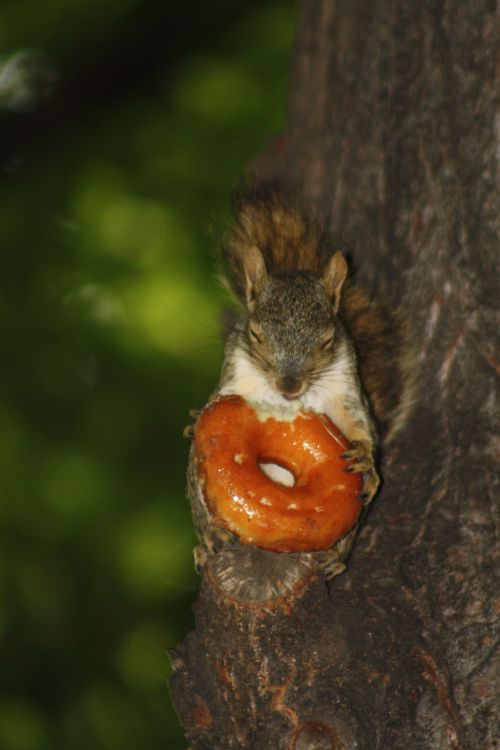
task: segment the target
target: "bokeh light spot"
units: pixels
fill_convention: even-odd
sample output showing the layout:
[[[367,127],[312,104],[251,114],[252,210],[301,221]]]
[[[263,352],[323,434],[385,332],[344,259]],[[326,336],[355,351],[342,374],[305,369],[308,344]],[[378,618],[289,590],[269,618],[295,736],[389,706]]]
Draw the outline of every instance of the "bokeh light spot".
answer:
[[[46,727],[41,713],[35,706],[25,701],[11,699],[0,703],[0,747],[4,750],[44,750],[45,744]]]
[[[172,643],[172,639],[162,622],[150,620],[141,623],[124,637],[118,649],[115,660],[120,674],[125,683],[134,688],[147,690],[158,689],[164,685],[169,665],[166,649]]]
[[[178,590],[192,590],[196,581],[192,553],[192,534],[185,529],[177,518],[175,513],[170,514],[168,510],[168,498],[165,499],[165,510],[154,507],[146,507],[133,514],[118,532],[116,561],[119,567],[119,571],[126,586],[134,590],[141,592],[142,596],[166,596]]]

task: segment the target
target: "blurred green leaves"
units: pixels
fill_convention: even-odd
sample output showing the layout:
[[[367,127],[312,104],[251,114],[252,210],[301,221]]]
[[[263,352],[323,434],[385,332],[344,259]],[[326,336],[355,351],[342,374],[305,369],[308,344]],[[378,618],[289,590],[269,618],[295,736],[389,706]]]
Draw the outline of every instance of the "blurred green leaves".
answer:
[[[243,62],[233,64],[230,68],[217,58],[208,60],[203,58],[191,64],[177,88],[175,99],[179,112],[192,118],[199,118],[215,127],[227,128],[233,124],[240,122],[242,118],[254,117],[260,111],[265,95],[265,81],[261,81]]]
[[[46,723],[43,716],[39,710],[28,702],[17,700],[9,700],[0,703],[0,747],[4,747],[10,750],[29,750],[44,747],[48,734]]]
[[[183,488],[188,446],[181,436],[189,408],[203,405],[216,383],[222,355],[218,317],[226,298],[214,279],[216,249],[210,228],[227,222],[230,189],[248,161],[283,124],[288,61],[293,36],[294,8],[284,0],[270,3],[224,2],[203,5],[204,18],[216,17],[210,34],[193,22],[181,4],[108,0],[103,2],[15,0],[0,7],[0,44],[2,56],[37,46],[47,56],[64,85],[65,72],[83,66],[101,49],[119,50],[121,35],[137,34],[137,49],[145,50],[163,12],[171,25],[165,28],[165,63],[156,79],[129,88],[120,80],[120,97],[94,101],[76,117],[58,109],[43,134],[25,128],[26,148],[12,145],[0,183],[0,241],[3,269],[0,279],[0,657],[0,750],[134,750],[139,747],[179,749],[186,746],[166,694],[167,652],[191,627],[191,607],[198,583],[192,564],[193,530]],[[0,126],[17,133],[0,101]],[[72,91],[72,106],[89,93]],[[92,58],[94,76],[107,74]]]
[[[162,497],[159,503],[138,510],[123,523],[117,531],[113,559],[125,586],[135,594],[144,598],[153,597],[160,601],[176,596],[181,590],[193,592],[195,587],[192,571],[193,564],[192,549],[194,539],[190,529],[186,527],[185,520],[176,510],[177,497]]]

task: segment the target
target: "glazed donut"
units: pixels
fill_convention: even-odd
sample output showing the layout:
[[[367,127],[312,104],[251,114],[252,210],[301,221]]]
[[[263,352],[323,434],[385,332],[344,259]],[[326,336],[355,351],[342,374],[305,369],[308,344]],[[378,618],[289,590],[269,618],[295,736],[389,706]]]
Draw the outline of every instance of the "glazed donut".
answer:
[[[212,524],[230,530],[244,543],[279,552],[311,551],[328,549],[355,525],[363,505],[359,498],[362,482],[360,474],[344,472],[348,464],[340,457],[351,445],[326,416],[308,412],[275,413],[247,402],[239,396],[226,396],[209,403],[202,412],[195,427],[195,453],[198,476]],[[269,478],[279,473],[279,469],[273,474],[266,465],[282,467],[282,474],[291,479],[291,487]]]

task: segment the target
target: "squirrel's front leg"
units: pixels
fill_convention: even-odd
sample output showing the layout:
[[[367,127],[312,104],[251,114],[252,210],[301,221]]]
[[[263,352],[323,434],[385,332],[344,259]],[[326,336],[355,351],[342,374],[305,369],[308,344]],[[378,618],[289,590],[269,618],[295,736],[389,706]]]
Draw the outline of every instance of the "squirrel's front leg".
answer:
[[[377,435],[376,428],[373,422],[367,400],[361,389],[361,385],[352,369],[348,370],[341,387],[337,384],[326,404],[325,412],[331,420],[341,431],[350,443],[350,448],[341,456],[347,463],[345,470],[362,474],[363,484],[361,498],[365,505],[371,504],[381,482],[375,463],[375,457],[377,445]]]
[[[345,452],[341,457],[349,463],[345,471],[362,473],[363,481],[363,488],[360,498],[367,507],[376,494],[381,480],[375,467],[373,443],[370,439],[360,439],[351,441],[351,449]],[[346,560],[353,545],[358,526],[357,525],[328,550],[323,553],[320,558],[320,567],[326,577],[329,581],[346,570]]]

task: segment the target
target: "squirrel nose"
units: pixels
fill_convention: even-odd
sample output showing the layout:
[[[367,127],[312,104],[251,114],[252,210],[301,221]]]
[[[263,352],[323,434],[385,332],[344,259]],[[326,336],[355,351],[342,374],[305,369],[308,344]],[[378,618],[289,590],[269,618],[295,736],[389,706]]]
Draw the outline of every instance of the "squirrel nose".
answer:
[[[279,378],[277,382],[278,387],[282,394],[286,399],[291,400],[297,398],[301,391],[301,384],[300,380],[291,376],[284,376]]]

